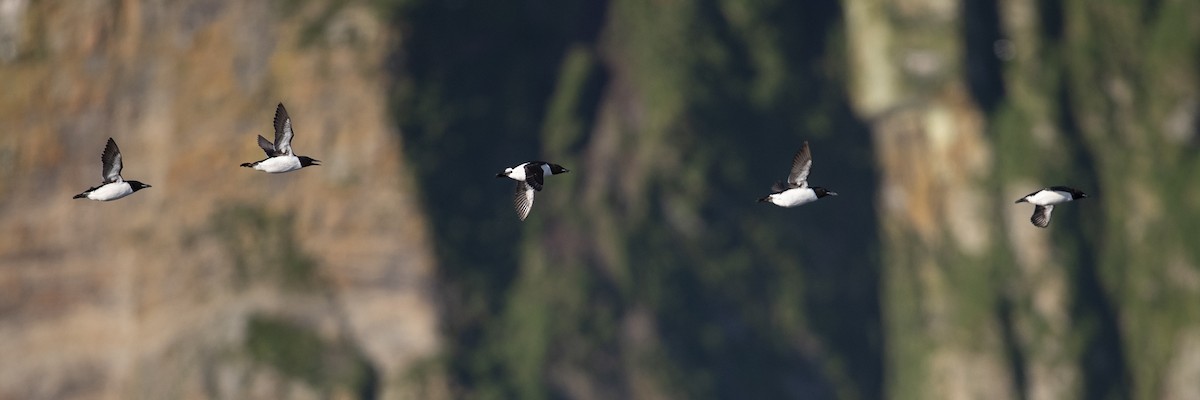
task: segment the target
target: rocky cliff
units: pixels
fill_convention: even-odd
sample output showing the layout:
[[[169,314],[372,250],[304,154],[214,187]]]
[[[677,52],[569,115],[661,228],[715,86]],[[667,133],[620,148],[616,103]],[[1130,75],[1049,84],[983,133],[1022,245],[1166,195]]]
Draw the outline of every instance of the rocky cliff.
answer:
[[[839,48],[828,46],[840,20],[837,2],[555,2],[553,6],[531,1],[496,7],[485,1],[454,4],[434,1],[409,3],[401,12],[403,82],[396,104],[411,159],[416,160],[432,220],[448,301],[447,370],[461,397],[546,398],[880,397],[879,337],[873,175],[867,131],[850,113],[840,83]],[[844,195],[809,210],[784,210],[754,202],[786,175],[792,155],[805,139],[812,142],[817,165],[812,179]],[[508,200],[512,182],[466,185],[484,174],[525,159],[546,159],[566,165],[573,172],[549,178],[528,220],[517,225]]]
[[[0,122],[0,193],[0,355],[0,398],[250,398],[382,396],[390,398],[437,388],[435,375],[413,373],[440,348],[431,255],[427,229],[387,106],[385,57],[395,38],[373,7],[336,2],[144,1],[15,1],[0,3]],[[255,134],[270,137],[273,108],[282,100],[294,119],[296,151],[324,161],[324,165],[274,177],[237,166],[263,156],[254,144]],[[110,135],[121,145],[125,176],[154,186],[117,202],[99,204],[70,197],[99,182],[99,154]]]
[[[1200,3],[1186,1],[724,0],[474,0],[198,2],[0,0],[0,297],[0,398],[695,398],[992,399],[1197,398],[1200,375],[1200,288],[1196,135],[1200,112]],[[285,101],[297,123],[296,149],[325,161],[323,166],[273,177],[235,166],[260,157],[253,135],[269,133],[272,106]],[[787,173],[791,154],[806,140],[814,149],[810,182],[841,194],[792,210],[753,202]],[[99,152],[110,135],[123,146],[127,176],[155,186],[112,204],[68,199],[98,180]],[[548,178],[527,221],[513,216],[510,180],[491,177],[506,166],[539,158],[563,164],[573,172]],[[1047,230],[1029,224],[1030,206],[1012,201],[1043,186],[1076,185],[1091,197],[1056,209]]]
[[[1190,2],[1165,2],[1005,1],[994,4],[934,0],[892,1],[846,1],[847,45],[853,70],[850,88],[857,113],[870,121],[881,178],[878,208],[883,222],[885,319],[887,323],[887,392],[898,398],[1196,398],[1195,340],[1196,254],[1193,249],[1197,196],[1188,182],[1195,179],[1197,35],[1195,25],[1200,9]],[[1023,194],[1055,183],[1086,187],[1092,198],[1057,211],[1050,230],[1030,229],[1028,208],[1009,204]]]

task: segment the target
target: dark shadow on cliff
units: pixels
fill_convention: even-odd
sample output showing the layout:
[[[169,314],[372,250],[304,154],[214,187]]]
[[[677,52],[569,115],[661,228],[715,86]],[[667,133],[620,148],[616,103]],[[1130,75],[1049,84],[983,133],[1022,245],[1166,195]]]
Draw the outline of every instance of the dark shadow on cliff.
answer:
[[[401,34],[401,46],[392,53],[387,66],[395,81],[390,108],[403,137],[405,157],[416,176],[421,199],[431,225],[438,266],[447,369],[454,386],[469,390],[486,387],[508,398],[503,368],[483,350],[488,329],[499,317],[517,270],[522,225],[512,208],[513,181],[494,177],[499,171],[522,162],[541,159],[539,139],[546,103],[552,93],[562,58],[570,45],[595,41],[607,1],[535,1],[498,2],[486,0],[460,1],[410,1],[396,7],[391,25]]]
[[[870,127],[851,110],[846,90],[850,77],[841,50],[846,45],[829,39],[841,35],[843,15],[839,1],[804,2],[786,2],[786,12],[778,14],[780,24],[797,30],[786,35],[785,47],[808,49],[792,56],[796,65],[808,65],[812,70],[803,86],[791,94],[798,105],[811,101],[809,111],[796,122],[809,123],[825,120],[801,132],[783,132],[779,142],[765,144],[767,148],[778,148],[801,137],[812,137],[813,169],[810,175],[813,185],[826,187],[840,194],[806,206],[813,209],[766,209],[769,218],[786,214],[785,227],[799,231],[794,240],[804,262],[805,310],[810,326],[821,339],[827,371],[831,371],[838,398],[883,399],[884,344],[881,308],[881,270],[879,220],[876,203],[879,180]],[[761,171],[779,171],[779,159],[767,159],[773,167]],[[804,21],[804,30],[797,29],[790,21]],[[786,173],[790,159],[784,156],[782,172]],[[797,118],[792,110],[780,110],[781,114]]]
[[[805,224],[807,232],[802,236],[806,244],[806,302],[811,324],[846,370],[849,380],[861,399],[883,398],[883,335],[881,305],[881,273],[879,224],[876,205],[878,182],[869,129],[863,122],[856,119],[846,103],[839,102],[828,109],[835,117],[832,128],[836,134],[822,143],[821,170],[829,186],[841,195],[831,198],[826,210],[811,210],[818,215],[805,216],[799,223]]]
[[[721,15],[717,2],[702,2],[703,19],[735,60],[715,71],[701,70],[697,75],[720,77],[703,83],[715,95],[695,103],[691,114],[694,133],[707,148],[719,149],[710,184],[721,189],[713,191],[706,207],[710,224],[722,227],[728,237],[713,237],[701,241],[714,254],[733,254],[759,249],[744,259],[727,256],[729,268],[740,267],[737,277],[727,282],[707,283],[683,269],[666,281],[687,308],[658,310],[670,356],[682,363],[720,377],[712,388],[718,398],[882,398],[882,341],[879,299],[878,223],[874,203],[877,180],[868,129],[848,107],[838,50],[829,47],[841,26],[841,6],[837,1],[781,2],[762,22],[779,30],[780,46],[788,75],[770,101],[750,98],[756,75],[751,46]],[[806,139],[812,147],[814,163],[810,184],[829,188],[841,194],[799,208],[785,209],[753,201],[769,193],[770,184],[787,176],[793,154]],[[803,314],[805,334],[790,332],[775,320],[792,311],[793,306]],[[723,345],[714,346],[699,332],[719,332]],[[788,292],[798,293],[799,304],[778,300]],[[715,261],[698,256],[694,263],[702,266]]]
[[[764,19],[777,30],[786,74],[778,89],[765,101],[748,96],[755,74],[750,43],[729,27],[718,1],[699,1],[698,23],[712,33],[732,61],[718,66],[689,64],[709,98],[688,100],[688,140],[718,160],[706,165],[684,156],[689,167],[705,167],[713,173],[714,198],[699,199],[706,224],[716,229],[696,239],[681,239],[661,223],[667,217],[655,206],[640,229],[621,238],[628,251],[636,288],[623,290],[596,271],[589,271],[581,290],[588,291],[588,303],[617,317],[559,316],[584,326],[613,324],[633,306],[646,307],[655,295],[671,299],[653,310],[669,366],[685,377],[708,380],[703,390],[681,386],[691,396],[723,398],[882,398],[882,350],[874,157],[867,128],[848,108],[838,50],[827,48],[840,29],[841,9],[836,0],[778,3]],[[540,131],[564,54],[573,45],[595,46],[607,1],[520,1],[516,4],[469,0],[461,2],[418,1],[402,7],[393,22],[403,38],[388,66],[397,81],[392,109],[403,136],[408,165],[414,168],[437,248],[447,348],[445,364],[456,395],[514,397],[524,392],[566,397],[555,388],[519,388],[487,342],[499,325],[516,276],[523,225],[515,219],[511,204],[512,181],[493,178],[500,169],[540,156]],[[781,209],[753,202],[786,173],[792,153],[805,139],[814,145],[813,182],[843,194],[797,209]],[[621,358],[619,345],[589,332],[568,332],[566,343],[594,347],[573,351]],[[628,385],[619,361],[610,365],[584,365],[584,373],[608,386]],[[581,108],[595,108],[607,78],[601,70],[591,81]],[[721,269],[728,264],[742,268],[731,282],[705,279],[699,269]],[[780,316],[795,314],[804,321],[780,330]],[[651,187],[642,195],[656,203],[664,197],[663,188]],[[542,369],[550,376],[557,361],[552,353]],[[765,233],[772,240],[756,242]]]
[[[1016,398],[1020,400],[1028,399],[1028,373],[1026,367],[1027,359],[1022,351],[1013,315],[1014,311],[1013,301],[1006,296],[1000,296],[997,300],[997,307],[996,314],[1000,323],[1002,344],[1005,352],[1010,372],[1013,376]]]
[[[1005,96],[1005,89],[1003,81],[1003,59],[1013,51],[1011,43],[1002,36],[997,2],[989,1],[967,1],[962,3],[962,22],[965,41],[965,73],[969,89],[973,97],[982,109],[990,114]]]
[[[1107,228],[1103,216],[1105,197],[1097,172],[1097,163],[1081,130],[1077,125],[1069,87],[1065,81],[1058,89],[1059,127],[1067,141],[1067,148],[1073,149],[1072,158],[1076,164],[1074,168],[1084,180],[1070,184],[1079,186],[1090,196],[1079,204],[1078,214],[1056,215],[1056,223],[1078,225],[1077,248],[1077,269],[1073,271],[1074,285],[1071,318],[1079,326],[1085,327],[1083,334],[1084,345],[1079,364],[1082,368],[1084,394],[1081,398],[1094,399],[1131,399],[1130,385],[1132,381],[1118,323],[1117,311],[1099,275],[1099,261],[1095,257],[1105,245]],[[1080,214],[1087,216],[1078,220],[1070,216]]]
[[[1062,0],[1044,0],[1037,2],[1040,31],[1041,36],[1048,42],[1056,42],[1062,39],[1064,31],[1064,12]]]

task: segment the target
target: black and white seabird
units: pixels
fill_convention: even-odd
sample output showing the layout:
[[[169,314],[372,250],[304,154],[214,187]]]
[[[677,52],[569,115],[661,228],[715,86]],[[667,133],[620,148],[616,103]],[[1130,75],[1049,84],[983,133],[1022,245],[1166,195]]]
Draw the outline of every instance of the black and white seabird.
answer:
[[[1036,227],[1046,228],[1051,220],[1051,213],[1055,205],[1089,197],[1086,194],[1079,190],[1064,186],[1053,186],[1029,194],[1017,200],[1015,203],[1029,202],[1035,205],[1035,210],[1030,220]]]
[[[99,201],[112,201],[129,195],[137,191],[151,186],[138,181],[124,181],[120,174],[123,167],[122,156],[117,145],[113,139],[109,138],[102,156],[102,162],[103,168],[102,172],[103,184],[93,187],[73,197],[75,199],[84,198]]]
[[[269,158],[259,161],[241,164],[241,166],[270,173],[284,173],[315,165],[320,165],[320,161],[306,156],[295,156],[290,143],[294,136],[292,123],[284,106],[281,102],[277,107],[274,119],[275,140],[274,144],[260,135],[258,137],[258,144]]]
[[[496,178],[507,177],[517,181],[513,201],[519,218],[523,221],[528,215],[533,205],[535,191],[543,190],[544,176],[566,173],[570,171],[561,166],[541,161],[530,161],[511,168],[507,168],[502,172],[497,174]]]
[[[772,188],[773,193],[758,200],[760,202],[768,202],[783,207],[794,207],[815,201],[823,197],[838,194],[821,187],[809,187],[806,180],[812,164],[812,160],[808,142],[806,140],[800,149],[794,154],[791,172],[785,182],[777,182]]]

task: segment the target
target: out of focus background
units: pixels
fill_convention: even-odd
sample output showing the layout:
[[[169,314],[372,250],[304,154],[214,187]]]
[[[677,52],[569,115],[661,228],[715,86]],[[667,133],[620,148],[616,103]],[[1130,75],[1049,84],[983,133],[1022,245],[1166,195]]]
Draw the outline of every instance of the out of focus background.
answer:
[[[1200,2],[1060,0],[271,0],[0,0],[0,399],[444,399],[448,398],[613,399],[803,398],[811,399],[1200,399]],[[269,134],[277,102],[287,105],[295,127],[294,149],[324,164],[273,176],[237,166],[263,157],[253,137]],[[793,210],[754,202],[789,170],[792,153],[807,139],[815,157],[810,182],[841,194]],[[548,179],[527,222],[518,221],[511,205],[512,181],[493,177],[505,167],[540,158],[572,170]],[[70,199],[100,181],[100,154],[108,137],[116,138],[124,154],[124,177],[154,186],[114,203]],[[1074,186],[1091,197],[1057,208],[1047,230],[1029,224],[1032,206],[1012,201],[1050,184]]]

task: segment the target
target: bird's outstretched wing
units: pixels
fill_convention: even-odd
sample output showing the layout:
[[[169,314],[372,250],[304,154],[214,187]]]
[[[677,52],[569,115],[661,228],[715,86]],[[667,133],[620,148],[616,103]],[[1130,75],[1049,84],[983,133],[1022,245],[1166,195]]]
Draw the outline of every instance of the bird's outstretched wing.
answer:
[[[1042,228],[1046,228],[1050,222],[1051,217],[1051,213],[1054,207],[1053,205],[1039,206],[1036,206],[1033,214],[1030,220],[1036,226]]]
[[[103,166],[102,175],[104,183],[108,183],[121,181],[121,171],[123,167],[122,157],[119,148],[113,139],[109,138],[102,154],[102,164]]]
[[[515,209],[520,220],[525,220],[531,210],[534,200],[535,190],[525,182],[518,181],[516,187],[513,198]]]
[[[260,135],[257,135],[257,142],[260,148],[266,153],[267,157],[273,157],[279,155],[276,150],[273,144],[268,140]]]
[[[290,118],[283,104],[279,103],[275,114],[274,121],[275,136],[274,149],[277,155],[293,155],[292,149],[290,143],[294,135]]]
[[[544,182],[544,172],[541,165],[533,165],[533,163],[525,164],[525,173],[526,181],[533,189],[538,191],[542,190]]]
[[[796,187],[803,188],[808,186],[806,180],[812,164],[812,160],[808,142],[806,140],[802,146],[795,154],[793,158],[793,162],[791,171],[786,182],[792,187]]]

